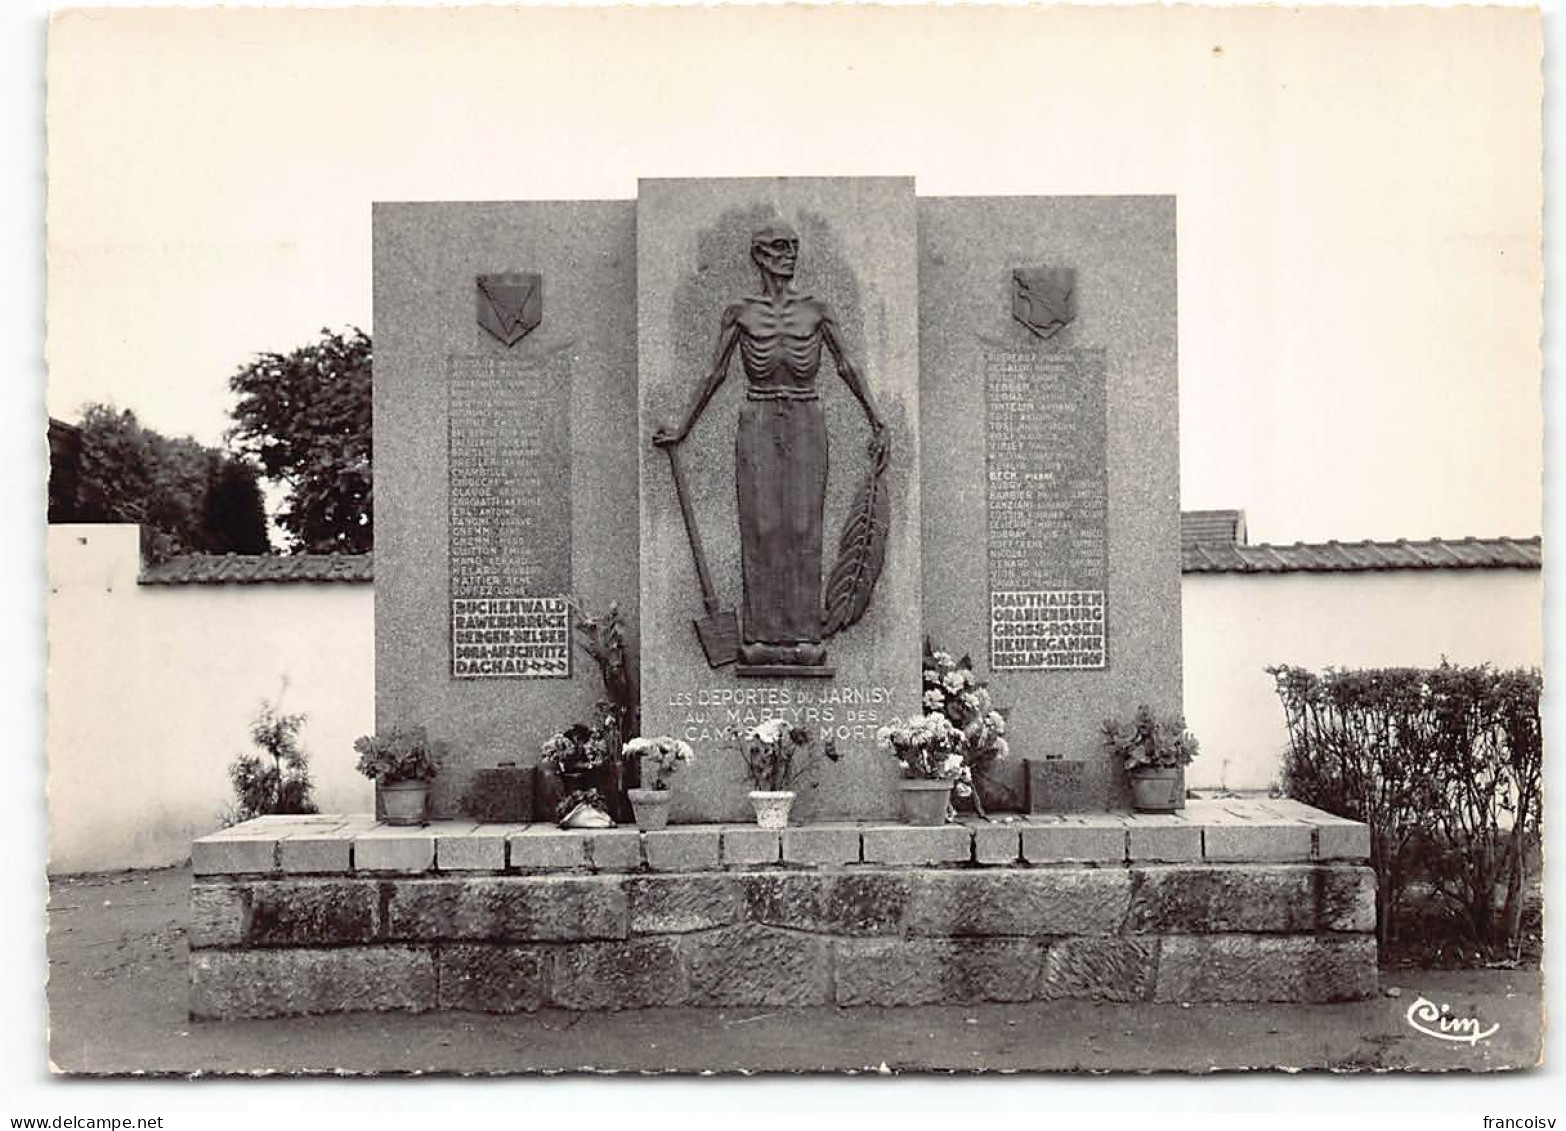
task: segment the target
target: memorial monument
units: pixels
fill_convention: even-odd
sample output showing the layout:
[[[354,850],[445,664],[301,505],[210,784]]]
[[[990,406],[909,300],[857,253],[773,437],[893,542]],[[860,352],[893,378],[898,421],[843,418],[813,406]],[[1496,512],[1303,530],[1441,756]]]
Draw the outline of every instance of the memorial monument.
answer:
[[[193,1015],[225,1018],[354,1010],[851,1006],[1086,998],[1117,1001],[1344,1000],[1376,993],[1375,886],[1366,827],[1289,801],[1193,802],[1184,816],[1122,813],[1123,770],[1102,751],[1103,719],[1181,708],[1175,206],[1169,197],[917,198],[907,177],[643,180],[634,202],[385,204],[375,208],[376,728],[418,723],[450,747],[427,826],[395,829],[367,817],[264,818],[195,842],[190,938]],[[691,745],[674,778],[669,827],[561,829],[552,810],[517,819],[487,816],[468,791],[513,768],[525,774],[555,731],[602,721],[603,677],[574,647],[582,610],[621,608],[630,652],[639,654],[641,732]],[[980,789],[989,815],[919,826],[898,820],[899,764],[876,738],[895,716],[931,733],[971,685],[968,652],[1011,745]],[[834,744],[781,830],[752,821],[737,728],[804,729]],[[945,673],[921,670],[926,636],[953,655]]]

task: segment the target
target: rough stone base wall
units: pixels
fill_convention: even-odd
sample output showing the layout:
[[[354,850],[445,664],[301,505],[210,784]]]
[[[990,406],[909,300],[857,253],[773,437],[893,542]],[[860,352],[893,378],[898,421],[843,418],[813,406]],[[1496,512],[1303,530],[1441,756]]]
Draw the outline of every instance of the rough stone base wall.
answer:
[[[329,876],[198,875],[193,887],[190,926],[193,1017],[232,1018],[364,1010],[597,1010],[680,1005],[722,1007],[1010,1002],[1070,998],[1122,1001],[1332,1001],[1368,997],[1377,991],[1374,872],[1353,862],[960,868],[852,866],[806,871],[772,868],[656,874]]]

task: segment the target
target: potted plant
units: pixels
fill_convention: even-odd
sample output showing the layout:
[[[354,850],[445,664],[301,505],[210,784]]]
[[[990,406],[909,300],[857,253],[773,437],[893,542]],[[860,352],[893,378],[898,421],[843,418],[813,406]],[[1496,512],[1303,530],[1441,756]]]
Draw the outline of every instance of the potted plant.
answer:
[[[1122,759],[1130,780],[1134,807],[1138,812],[1173,813],[1179,805],[1182,778],[1181,769],[1190,763],[1199,751],[1198,741],[1187,729],[1183,717],[1178,715],[1158,717],[1147,704],[1139,707],[1131,724],[1127,726],[1115,720],[1106,720],[1103,725],[1104,745],[1110,756]]]
[[[644,829],[661,829],[667,825],[671,793],[668,780],[680,766],[694,761],[694,751],[688,743],[664,735],[653,738],[641,737],[633,739],[624,746],[624,757],[639,761],[642,781],[648,784],[643,788],[631,788],[627,791],[635,816],[636,825]]]
[[[903,816],[907,823],[918,826],[942,825],[948,819],[953,786],[960,781],[971,789],[971,772],[961,752],[962,734],[942,713],[928,712],[907,720],[893,718],[877,732],[878,742],[896,758],[904,776],[900,786]]]
[[[360,755],[357,765],[358,771],[376,782],[387,824],[399,826],[417,825],[423,822],[427,807],[429,784],[437,775],[447,752],[447,744],[430,740],[423,726],[395,727],[388,732],[359,737],[353,747]]]
[[[589,726],[577,723],[553,735],[542,744],[542,765],[559,777],[560,788],[554,816],[562,827],[609,827],[615,824],[609,805],[600,787],[605,771],[619,756],[618,743],[612,743],[614,728],[606,725]]]
[[[958,799],[966,799],[980,817],[987,817],[980,791],[982,781],[996,785],[988,775],[995,762],[1008,757],[1009,749],[1005,736],[1006,720],[993,706],[987,685],[978,679],[969,654],[956,658],[949,652],[934,648],[927,637],[924,646],[922,681],[922,705],[925,713],[943,715],[962,736],[955,750],[961,755],[967,772],[953,780],[953,792]]]
[[[950,653],[933,649],[927,639],[924,656],[922,714],[907,719],[893,718],[876,733],[880,745],[895,756],[904,776],[900,788],[904,820],[913,825],[941,825],[953,815],[952,795],[971,798],[981,816],[984,810],[974,788],[974,775],[1008,754],[1005,719],[993,709],[987,688],[978,679],[967,654],[956,660]]]
[[[738,743],[752,788],[749,794],[759,828],[781,829],[787,826],[796,793],[794,785],[815,769],[818,763],[814,739],[808,727],[792,725],[780,718],[774,718],[738,732]],[[835,763],[839,757],[834,742],[828,738],[821,741],[820,755]]]

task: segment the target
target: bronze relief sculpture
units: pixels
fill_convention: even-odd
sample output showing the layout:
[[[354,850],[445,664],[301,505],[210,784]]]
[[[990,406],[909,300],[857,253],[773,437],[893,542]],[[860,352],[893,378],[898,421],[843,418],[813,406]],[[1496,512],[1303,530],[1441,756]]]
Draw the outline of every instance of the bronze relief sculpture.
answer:
[[[760,292],[742,298],[724,310],[714,360],[681,425],[659,430],[652,440],[669,454],[708,614],[696,627],[711,666],[738,660],[740,675],[830,676],[824,640],[857,621],[866,609],[884,559],[888,505],[883,477],[888,459],[888,433],[863,378],[847,356],[834,315],[825,302],[794,288],[800,240],[792,227],[775,222],[752,232],[750,256],[760,275]],[[748,381],[735,439],[736,484],[744,593],[742,633],[731,632],[733,615],[718,608],[686,496],[676,453],[725,379],[736,350]],[[867,469],[844,526],[823,602],[823,524],[828,462],[828,432],[817,383],[823,349],[863,409],[870,428]]]

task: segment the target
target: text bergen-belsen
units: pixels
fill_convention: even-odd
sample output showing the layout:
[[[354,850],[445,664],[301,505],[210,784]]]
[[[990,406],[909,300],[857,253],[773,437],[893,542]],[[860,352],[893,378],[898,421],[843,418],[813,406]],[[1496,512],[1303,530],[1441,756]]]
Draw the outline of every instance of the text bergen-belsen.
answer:
[[[569,605],[565,597],[490,597],[482,598],[452,598],[453,674],[460,677],[505,675],[570,677]]]

